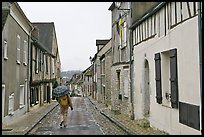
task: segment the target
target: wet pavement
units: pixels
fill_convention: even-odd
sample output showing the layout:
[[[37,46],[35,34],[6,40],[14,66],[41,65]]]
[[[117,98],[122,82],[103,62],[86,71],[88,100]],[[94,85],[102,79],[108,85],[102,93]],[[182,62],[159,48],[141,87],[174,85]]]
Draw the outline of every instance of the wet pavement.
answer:
[[[49,112],[56,111],[52,113],[59,113],[59,109],[55,109],[58,105],[57,101],[53,101],[49,104],[43,106],[38,109],[33,110],[29,112],[17,120],[14,121],[8,125],[3,125],[2,131],[2,135],[25,135],[36,128],[35,132],[36,134],[45,135],[43,134],[50,135],[54,134],[69,135],[90,135],[113,134],[124,134],[121,132],[111,133],[107,130],[105,134],[101,129],[101,127],[106,126],[103,128],[109,128],[108,125],[111,125],[106,122],[106,125],[103,125],[103,121],[97,123],[95,120],[97,116],[94,118],[87,109],[91,106],[87,107],[87,104],[82,101],[88,102],[102,115],[108,119],[113,123],[119,126],[126,134],[133,135],[169,135],[162,131],[149,127],[144,127],[140,126],[136,120],[131,120],[127,115],[121,114],[116,115],[102,103],[99,103],[91,98],[85,97],[80,99],[81,102],[77,101],[72,103],[76,105],[73,111],[69,110],[68,117],[70,118],[69,123],[67,128],[59,128],[59,121],[53,119],[59,119],[59,115],[54,115],[50,122],[40,128],[35,127],[40,124],[45,116],[49,115]],[[9,131],[5,129],[13,129]],[[77,105],[83,105],[78,107]],[[27,122],[29,118],[29,122]],[[118,129],[115,131],[119,131]]]
[[[59,106],[57,107],[47,115],[45,119],[44,119],[31,130],[28,134],[29,135],[103,135],[103,133],[99,126],[95,121],[92,114],[90,114],[87,110],[87,105],[84,99],[85,98],[74,97],[73,99],[72,97],[73,108],[75,108],[71,111],[70,107],[68,110],[68,126],[66,127],[60,127],[60,110]]]

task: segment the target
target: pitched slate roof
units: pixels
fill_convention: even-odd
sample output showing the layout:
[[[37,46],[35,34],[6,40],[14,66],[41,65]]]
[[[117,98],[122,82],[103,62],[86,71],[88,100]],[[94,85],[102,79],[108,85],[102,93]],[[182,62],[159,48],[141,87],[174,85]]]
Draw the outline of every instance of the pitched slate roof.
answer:
[[[33,26],[37,26],[38,29],[39,27],[39,42],[42,43],[42,44],[46,50],[47,49],[51,54],[52,52],[52,42],[53,36],[54,26],[54,22],[44,22],[46,23],[42,22],[44,23],[32,23]]]

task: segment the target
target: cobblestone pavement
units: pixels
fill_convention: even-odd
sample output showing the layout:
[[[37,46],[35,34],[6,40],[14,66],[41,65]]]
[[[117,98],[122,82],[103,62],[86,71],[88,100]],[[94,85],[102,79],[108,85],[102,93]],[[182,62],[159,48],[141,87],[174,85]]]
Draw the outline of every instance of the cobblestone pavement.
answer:
[[[101,113],[97,108],[96,105],[91,102],[92,101],[87,98],[85,98],[87,105],[88,103],[87,107],[88,111],[93,114],[94,118],[100,126],[103,131],[105,135],[128,135],[128,133],[119,127],[118,126],[118,125],[112,122],[112,121],[102,114]]]
[[[95,120],[102,130],[104,135],[127,135],[125,134],[132,135],[168,135],[168,133],[149,127],[144,127],[140,126],[138,121],[134,120],[131,120],[127,115],[121,114],[116,115],[103,104],[96,101],[91,98],[87,97],[83,97],[86,105],[87,110],[86,111],[92,115]],[[60,124],[53,120],[59,117],[51,117],[52,120],[49,119],[47,123],[43,121],[47,117],[52,114],[48,112],[50,112],[57,113],[55,112],[59,111],[57,105],[58,106],[56,101],[52,101],[51,104],[47,104],[43,106],[38,109],[35,109],[29,112],[12,122],[6,125],[2,124],[2,135],[25,135],[29,133],[29,131],[33,131],[34,132],[35,127],[39,126],[43,127],[43,123],[45,127],[52,127],[50,123],[57,125],[59,125]],[[45,134],[51,134],[50,129],[43,133]],[[46,130],[45,128],[44,131]]]
[[[140,123],[142,121],[132,120],[127,116],[129,115],[121,114],[115,114],[102,103],[98,103],[98,102],[89,97],[88,99],[91,101],[100,112],[102,114],[115,123],[123,129],[130,135],[167,135],[169,134],[165,132],[151,127],[142,127]]]
[[[59,107],[57,107],[50,112],[47,116],[30,131],[28,135],[60,135],[64,134],[69,135],[85,135],[87,134],[92,135],[96,134],[101,135],[127,135],[127,133],[119,127],[113,123],[98,111],[88,98],[75,98],[74,107],[73,105],[74,109],[75,110],[71,112],[69,108],[68,116],[69,126],[65,129],[60,129],[59,126]],[[86,125],[90,127],[92,127],[92,129],[88,128],[83,128],[79,129],[79,127],[84,126],[85,127]],[[86,121],[90,121],[96,123],[94,124],[90,124],[92,123]],[[78,111],[78,113],[74,113],[74,111],[77,111]],[[97,128],[100,128],[101,132],[96,130],[100,130]],[[80,121],[78,124],[77,120],[81,120]],[[75,118],[72,116],[76,114]],[[76,106],[77,102],[79,104]],[[95,125],[97,126],[92,126]]]

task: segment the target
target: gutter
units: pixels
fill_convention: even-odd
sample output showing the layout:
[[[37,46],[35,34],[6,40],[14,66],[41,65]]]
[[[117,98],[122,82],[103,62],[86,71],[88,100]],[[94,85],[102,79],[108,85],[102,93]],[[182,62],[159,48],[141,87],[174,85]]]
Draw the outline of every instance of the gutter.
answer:
[[[168,3],[166,2],[162,2],[159,4],[149,12],[145,14],[133,23],[134,24],[130,26],[129,29],[133,30],[135,28],[145,20],[149,17],[156,13],[158,11],[166,4]]]
[[[200,89],[201,105],[200,118],[201,128],[200,126],[201,132],[202,135],[202,2],[198,2],[198,32],[199,48],[199,55],[200,71]]]

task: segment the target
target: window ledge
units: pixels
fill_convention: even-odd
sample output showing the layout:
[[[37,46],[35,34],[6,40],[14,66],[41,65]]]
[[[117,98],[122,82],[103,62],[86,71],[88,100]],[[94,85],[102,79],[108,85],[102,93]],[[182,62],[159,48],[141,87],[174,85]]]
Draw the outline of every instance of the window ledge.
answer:
[[[16,61],[18,62],[16,63],[20,65],[21,64],[20,61]]]
[[[20,107],[19,108],[21,109],[25,107],[25,105],[24,104],[20,104]]]
[[[8,60],[8,57],[4,57],[4,60]]]
[[[12,116],[14,115],[14,112],[11,112],[7,115]]]
[[[27,63],[24,62],[23,64],[26,66],[27,66]]]

